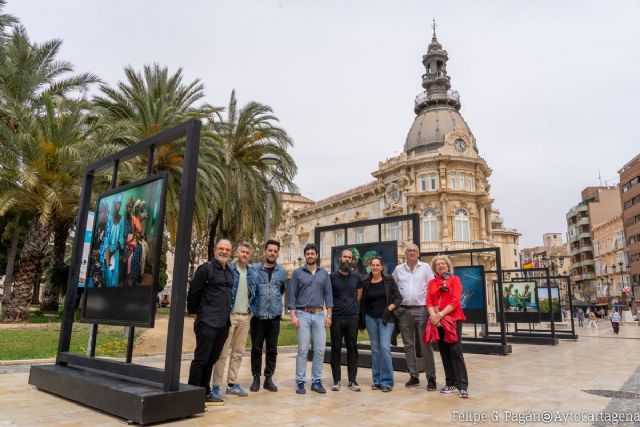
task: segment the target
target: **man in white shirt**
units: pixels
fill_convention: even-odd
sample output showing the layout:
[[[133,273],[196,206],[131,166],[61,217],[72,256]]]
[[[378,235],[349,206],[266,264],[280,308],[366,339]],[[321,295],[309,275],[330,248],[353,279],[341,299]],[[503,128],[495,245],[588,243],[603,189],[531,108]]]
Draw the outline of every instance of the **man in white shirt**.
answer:
[[[401,305],[396,310],[396,314],[399,320],[399,326],[402,337],[407,365],[410,374],[410,378],[405,387],[414,387],[420,384],[416,350],[416,334],[419,338],[418,343],[421,347],[421,354],[424,360],[426,375],[428,381],[427,391],[437,391],[435,365],[432,346],[428,344],[423,344],[421,338],[424,331],[427,318],[426,299],[428,284],[434,277],[431,267],[426,263],[419,260],[419,247],[411,242],[405,246],[405,256],[406,262],[396,267],[393,273],[393,277],[397,284],[403,299]]]

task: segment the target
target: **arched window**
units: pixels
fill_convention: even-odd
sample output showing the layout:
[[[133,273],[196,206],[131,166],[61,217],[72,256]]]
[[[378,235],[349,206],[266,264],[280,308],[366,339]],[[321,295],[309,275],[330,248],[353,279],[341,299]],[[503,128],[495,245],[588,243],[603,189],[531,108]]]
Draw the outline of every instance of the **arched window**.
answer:
[[[438,240],[438,227],[435,209],[426,209],[423,214],[423,240],[429,242]]]
[[[459,208],[455,210],[455,218],[454,216],[455,223],[455,240],[462,241],[470,241],[469,222],[469,214],[465,209]]]

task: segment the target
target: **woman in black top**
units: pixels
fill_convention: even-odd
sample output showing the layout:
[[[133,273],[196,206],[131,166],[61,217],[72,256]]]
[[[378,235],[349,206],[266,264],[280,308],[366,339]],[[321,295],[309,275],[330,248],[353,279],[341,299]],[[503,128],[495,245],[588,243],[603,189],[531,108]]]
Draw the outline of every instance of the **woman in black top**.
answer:
[[[390,393],[394,385],[393,368],[390,343],[394,328],[394,319],[391,313],[395,310],[402,300],[398,287],[392,277],[384,274],[384,266],[382,258],[376,257],[371,260],[371,274],[364,280],[360,314],[360,329],[366,328],[370,337],[371,347],[372,369],[373,384],[372,389]]]

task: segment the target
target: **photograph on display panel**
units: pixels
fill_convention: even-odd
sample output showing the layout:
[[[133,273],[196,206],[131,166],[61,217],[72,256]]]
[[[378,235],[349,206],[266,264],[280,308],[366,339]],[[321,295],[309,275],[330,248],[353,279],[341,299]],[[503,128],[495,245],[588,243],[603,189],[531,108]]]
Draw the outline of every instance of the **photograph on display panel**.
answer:
[[[85,322],[130,325],[147,325],[152,326],[153,322],[163,228],[166,187],[166,174],[162,173],[103,194],[98,199],[91,240],[85,285],[86,290],[82,313],[80,320]]]
[[[339,260],[340,254],[343,249],[351,249],[354,259],[354,270],[360,272],[364,277],[370,273],[370,266],[371,260],[375,257],[381,257],[384,262],[385,272],[390,275],[394,270],[397,264],[397,241],[390,241],[386,242],[366,243],[361,244],[345,245],[332,247],[332,260],[331,271],[336,271],[339,266]]]
[[[537,289],[537,293],[539,304],[540,319],[543,321],[550,321],[549,310],[549,289],[546,287],[540,287]],[[559,288],[555,287],[551,287],[551,302],[553,309],[554,317],[554,321],[561,321],[561,308],[560,301]]]
[[[536,281],[515,281],[513,282],[503,282],[503,286],[502,295],[504,307],[506,312],[538,312],[538,303],[535,297]]]
[[[468,323],[486,323],[486,297],[485,276],[483,266],[455,266],[453,274],[458,276],[462,284],[462,294],[460,302],[464,313]]]

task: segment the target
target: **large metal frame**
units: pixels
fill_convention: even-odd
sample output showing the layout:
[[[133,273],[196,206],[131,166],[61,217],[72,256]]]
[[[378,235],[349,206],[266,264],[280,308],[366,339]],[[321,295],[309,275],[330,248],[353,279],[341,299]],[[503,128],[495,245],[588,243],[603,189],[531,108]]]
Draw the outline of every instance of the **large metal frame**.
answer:
[[[344,245],[348,245],[348,229],[364,227],[374,225],[378,225],[378,242],[382,242],[382,225],[385,224],[404,221],[410,221],[412,224],[412,232],[413,242],[420,247],[420,233],[419,214],[415,213],[413,214],[401,215],[397,216],[374,219],[357,221],[348,223],[331,225],[328,226],[316,227],[314,233],[314,240],[320,251],[322,254],[321,241],[321,234],[325,232],[340,230],[344,230],[345,236],[345,240]]]
[[[201,121],[191,120],[158,134],[88,166],[85,170],[75,230],[85,230],[95,175],[100,171],[109,167],[113,168],[112,187],[116,187],[119,164],[124,160],[141,155],[148,155],[147,176],[152,174],[156,149],[161,146],[175,143],[185,138],[184,161],[179,200],[180,204],[177,229],[170,312],[164,370],[130,363],[133,347],[134,327],[129,328],[126,362],[95,358],[95,340],[88,357],[69,352],[74,319],[75,302],[78,291],[78,276],[82,257],[84,233],[77,232],[74,242],[64,309],[64,313],[55,366],[50,366],[48,371],[35,366],[31,370],[30,383],[46,390],[72,398],[71,391],[61,390],[53,382],[73,377],[79,369],[88,375],[97,374],[102,376],[86,381],[97,387],[112,387],[112,400],[119,402],[120,407],[109,406],[114,402],[104,402],[74,399],[117,415],[126,414],[124,407],[131,409],[131,398],[115,392],[112,384],[107,386],[105,378],[118,378],[126,382],[154,386],[152,394],[157,397],[155,405],[159,408],[165,396],[172,395],[178,401],[174,409],[163,415],[164,419],[197,413],[192,404],[194,393],[199,397],[203,389],[180,384],[180,368],[189,263],[188,259],[191,239],[201,126]],[[137,422],[157,422],[156,418],[141,415]],[[145,408],[145,399],[141,398],[139,402],[140,408]],[[196,406],[204,408],[202,399]],[[82,380],[78,380],[75,386],[81,387]],[[93,332],[97,332],[97,324],[93,324]],[[68,373],[62,368],[73,367]]]
[[[529,269],[511,269],[503,270],[503,275],[517,273],[522,274],[515,280],[538,280],[546,282],[546,287],[551,303],[552,288],[557,288],[551,282],[561,280],[566,282],[567,288],[570,315],[571,331],[557,331],[555,317],[553,316],[552,305],[550,304],[549,322],[550,328],[532,330],[530,325],[528,332],[518,327],[519,322],[506,322],[509,323],[514,323],[514,332],[507,331],[509,341],[528,344],[544,344],[557,345],[560,339],[564,339],[577,340],[578,336],[575,331],[575,325],[573,317],[573,306],[570,276],[551,276],[549,266]],[[503,305],[501,303],[501,316],[506,318]],[[496,295],[496,298],[501,301],[500,295]],[[561,300],[560,292],[559,296]]]

